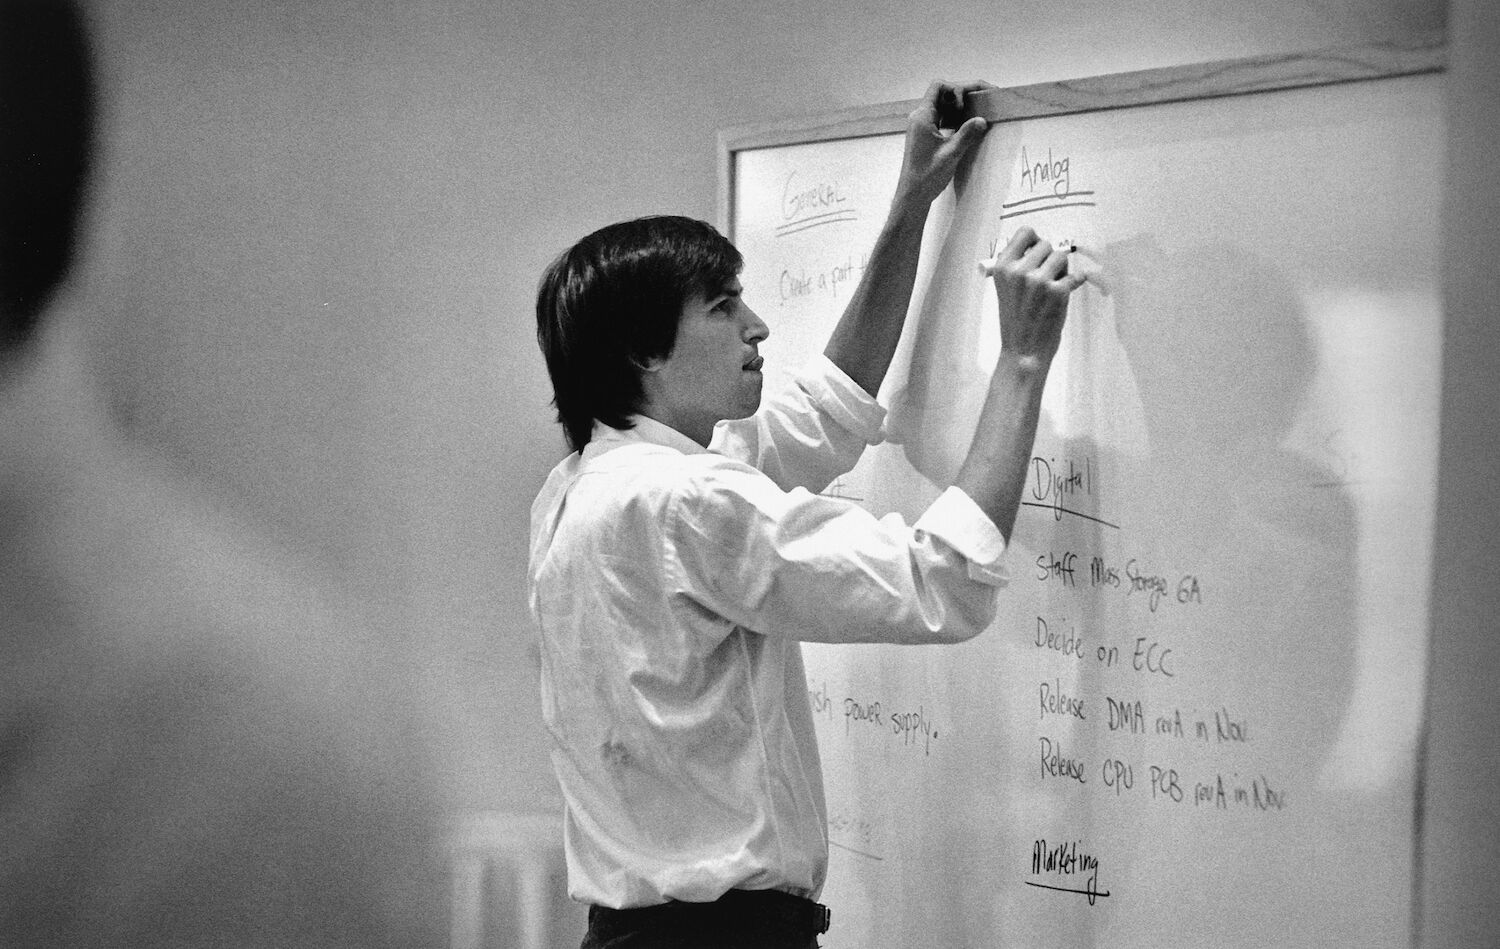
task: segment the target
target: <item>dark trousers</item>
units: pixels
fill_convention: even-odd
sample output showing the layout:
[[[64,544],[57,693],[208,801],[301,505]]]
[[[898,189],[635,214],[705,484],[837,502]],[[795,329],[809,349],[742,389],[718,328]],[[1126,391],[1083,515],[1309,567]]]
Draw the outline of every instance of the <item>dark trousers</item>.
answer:
[[[817,936],[827,929],[828,913],[820,904],[776,890],[731,890],[712,903],[669,902],[663,905],[620,910],[597,906],[589,907],[589,926],[580,949],[818,949]]]

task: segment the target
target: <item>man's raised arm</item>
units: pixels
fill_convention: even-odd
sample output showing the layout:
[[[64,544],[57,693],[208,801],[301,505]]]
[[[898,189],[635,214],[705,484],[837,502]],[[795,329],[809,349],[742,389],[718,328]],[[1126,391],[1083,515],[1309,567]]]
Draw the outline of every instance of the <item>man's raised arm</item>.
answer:
[[[988,124],[982,118],[963,119],[969,94],[991,87],[985,82],[948,83],[937,81],[930,86],[921,104],[909,116],[902,167],[893,203],[862,277],[824,351],[829,359],[873,397],[878,391],[894,354],[906,318],[914,286],[922,235],[930,205],[950,183],[960,162],[982,138]]]
[[[1031,228],[1023,227],[1015,233],[996,259],[994,278],[998,304],[1002,346],[971,447],[954,483],[975,501],[1009,543],[1035,438],[1046,377],[1059,345],[1071,293],[1085,281],[1081,275],[1069,275],[1067,265],[1068,251],[1041,240]]]

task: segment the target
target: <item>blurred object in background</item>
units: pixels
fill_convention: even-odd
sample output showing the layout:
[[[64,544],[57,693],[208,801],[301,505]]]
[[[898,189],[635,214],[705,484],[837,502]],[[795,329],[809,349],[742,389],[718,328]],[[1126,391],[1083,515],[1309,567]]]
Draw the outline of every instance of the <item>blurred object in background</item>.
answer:
[[[304,565],[260,541],[207,494],[131,443],[116,426],[88,368],[68,276],[87,204],[93,108],[86,32],[74,7],[50,0],[0,0],[0,449],[0,870],[0,946],[112,946],[363,947],[440,945],[443,938],[443,867],[430,766],[420,756],[423,726],[391,711],[409,688],[397,664],[368,640],[356,612]]]

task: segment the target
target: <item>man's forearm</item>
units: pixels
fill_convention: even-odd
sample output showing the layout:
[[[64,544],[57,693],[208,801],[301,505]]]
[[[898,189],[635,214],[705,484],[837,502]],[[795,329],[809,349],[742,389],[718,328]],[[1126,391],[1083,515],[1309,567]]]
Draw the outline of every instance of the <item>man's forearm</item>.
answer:
[[[1042,397],[1049,365],[1046,361],[1001,352],[969,453],[955,481],[955,485],[965,491],[988,516],[1009,544],[1020,503],[1036,435]]]
[[[861,279],[825,349],[828,358],[873,397],[877,395],[898,344],[912,296],[923,232],[929,208],[929,202],[898,195],[872,250]]]

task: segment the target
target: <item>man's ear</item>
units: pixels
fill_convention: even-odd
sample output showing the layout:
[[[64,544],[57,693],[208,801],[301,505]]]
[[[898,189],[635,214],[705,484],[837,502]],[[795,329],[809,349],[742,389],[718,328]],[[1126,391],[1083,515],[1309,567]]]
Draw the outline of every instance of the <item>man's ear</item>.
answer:
[[[654,373],[659,370],[665,362],[665,357],[657,356],[642,357],[632,356],[629,361],[639,370],[646,373]]]

